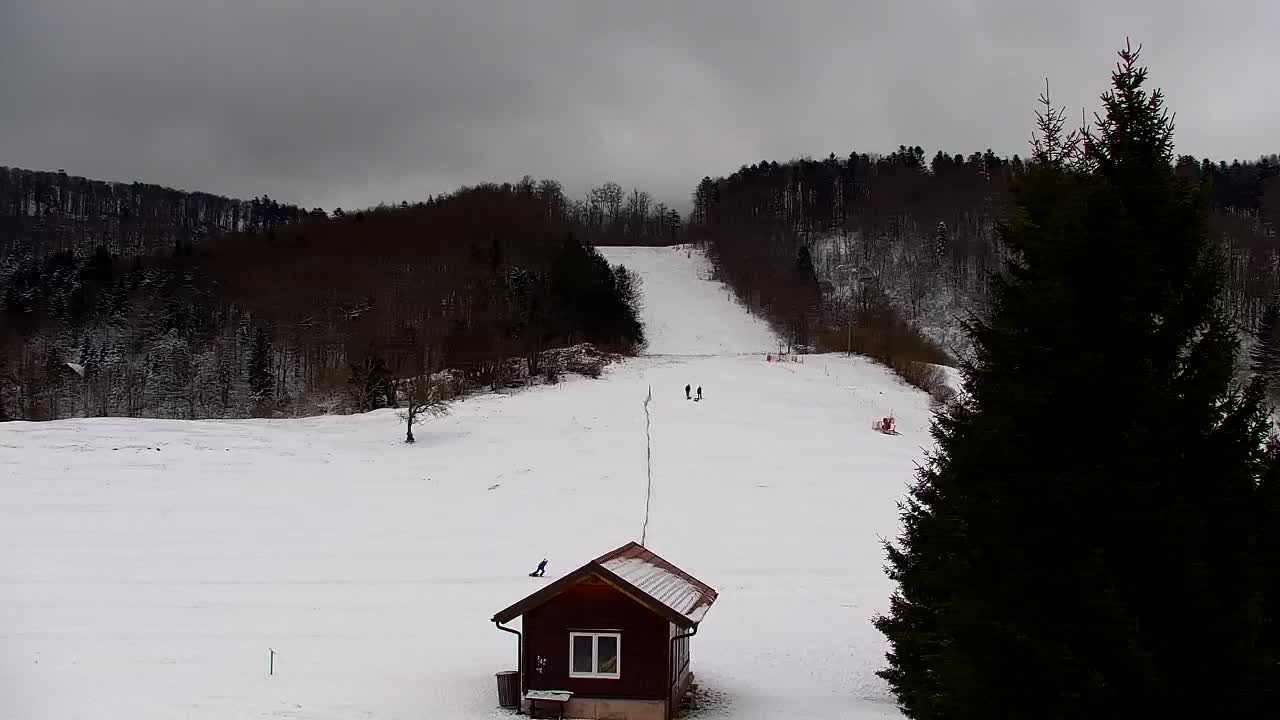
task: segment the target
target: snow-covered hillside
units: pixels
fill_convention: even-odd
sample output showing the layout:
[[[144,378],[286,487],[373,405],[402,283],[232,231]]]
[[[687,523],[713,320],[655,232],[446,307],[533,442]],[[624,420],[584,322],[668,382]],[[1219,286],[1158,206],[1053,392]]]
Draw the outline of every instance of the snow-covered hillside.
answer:
[[[395,413],[273,421],[174,421],[106,419],[0,424],[0,717],[13,719],[488,718],[508,716],[497,708],[493,673],[515,666],[515,640],[489,624],[490,615],[558,575],[639,535],[644,507],[644,395],[652,386],[654,498],[648,545],[720,592],[692,647],[693,667],[707,696],[696,718],[897,718],[885,686],[875,675],[886,645],[868,620],[888,603],[880,539],[896,534],[896,505],[927,442],[927,398],[869,362],[833,356],[809,356],[804,364],[766,364],[772,341],[766,330],[731,303],[720,286],[700,279],[701,259],[670,249],[607,249],[643,276],[652,356],[613,366],[603,378],[474,398],[417,431],[418,444],[406,447]],[[893,410],[904,434],[894,438],[870,431],[871,420]],[[543,556],[550,560],[546,581],[526,577]],[[684,384],[704,387],[703,403],[685,401]],[[275,676],[268,676],[269,650],[275,649]]]
[[[720,355],[763,352],[777,347],[773,333],[762,318],[748,316],[734,303],[731,292],[723,285],[709,281],[712,269],[703,255],[687,247],[661,248],[601,247],[600,252],[614,265],[620,264],[637,272],[642,279],[644,302],[642,315],[648,338],[647,353],[651,355]]]

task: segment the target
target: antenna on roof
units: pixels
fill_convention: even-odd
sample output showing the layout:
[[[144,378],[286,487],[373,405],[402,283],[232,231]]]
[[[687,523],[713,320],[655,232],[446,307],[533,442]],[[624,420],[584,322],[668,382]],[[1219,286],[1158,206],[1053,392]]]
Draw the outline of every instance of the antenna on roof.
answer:
[[[650,385],[645,399],[643,404],[646,422],[646,474],[647,478],[645,511],[640,544],[643,548],[647,534],[647,526],[649,517],[652,477],[651,474],[651,443],[649,406],[652,396],[651,385]]]

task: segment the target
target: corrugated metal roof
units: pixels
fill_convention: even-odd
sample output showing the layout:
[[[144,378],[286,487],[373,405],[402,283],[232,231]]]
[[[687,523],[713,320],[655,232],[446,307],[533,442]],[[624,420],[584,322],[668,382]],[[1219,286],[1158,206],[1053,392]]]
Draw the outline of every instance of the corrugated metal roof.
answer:
[[[696,623],[700,621],[718,595],[713,589],[639,544],[632,542],[596,559],[596,564],[611,572],[662,604]]]
[[[585,577],[594,574],[615,585],[638,601],[681,627],[691,627],[700,623],[717,596],[716,591],[637,543],[631,542],[584,565],[494,615],[494,622],[507,622],[554,597]]]

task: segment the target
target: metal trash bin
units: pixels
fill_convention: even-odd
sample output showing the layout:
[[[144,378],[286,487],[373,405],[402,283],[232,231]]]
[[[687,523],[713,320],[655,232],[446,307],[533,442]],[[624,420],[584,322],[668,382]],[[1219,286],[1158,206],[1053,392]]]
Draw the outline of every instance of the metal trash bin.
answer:
[[[503,671],[496,674],[499,705],[503,708],[518,708],[520,704],[520,679],[518,671]]]

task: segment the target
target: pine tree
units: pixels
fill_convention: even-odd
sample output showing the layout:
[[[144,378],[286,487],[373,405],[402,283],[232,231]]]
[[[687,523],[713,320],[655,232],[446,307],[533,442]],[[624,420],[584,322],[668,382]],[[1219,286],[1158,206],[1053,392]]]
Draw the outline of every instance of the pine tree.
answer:
[[[391,379],[384,360],[371,342],[361,363],[350,365],[351,373],[347,382],[354,404],[359,412],[365,412],[383,407],[391,392]]]
[[[152,343],[147,355],[145,393],[146,401],[149,411],[161,417],[192,417],[192,371],[190,346],[188,340],[180,335],[176,329],[171,329]]]
[[[1269,689],[1270,695],[1263,697],[1273,712],[1280,704],[1280,445],[1273,437],[1268,448],[1267,468],[1262,477],[1255,506],[1254,526],[1257,531],[1257,559],[1258,577],[1262,598],[1262,626],[1260,644],[1261,664],[1270,671],[1262,676],[1259,684]]]
[[[891,643],[885,677],[909,718],[1261,717],[1257,690],[1265,686],[1257,649],[1261,625],[1253,511],[1265,432],[1257,383],[1242,393],[1231,390],[1237,340],[1218,303],[1225,271],[1208,238],[1197,193],[1172,174],[1172,130],[1160,92],[1145,92],[1146,71],[1126,47],[1104,100],[1105,114],[1084,138],[1085,157],[1074,158],[1063,136],[1048,133],[1063,116],[1058,110],[1043,118],[1035,162],[1016,192],[1021,217],[1001,230],[1012,257],[1003,276],[994,278],[991,314],[968,325],[976,356],[965,368],[965,398],[936,415],[932,431],[938,445],[903,505],[903,534],[889,549],[889,575],[898,585],[888,613],[875,621]]]
[[[792,346],[804,346],[811,343],[813,330],[818,326],[821,300],[821,295],[811,251],[807,245],[802,245],[798,248],[791,276],[790,298],[790,315],[788,331],[788,353]]]

